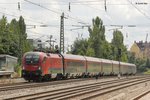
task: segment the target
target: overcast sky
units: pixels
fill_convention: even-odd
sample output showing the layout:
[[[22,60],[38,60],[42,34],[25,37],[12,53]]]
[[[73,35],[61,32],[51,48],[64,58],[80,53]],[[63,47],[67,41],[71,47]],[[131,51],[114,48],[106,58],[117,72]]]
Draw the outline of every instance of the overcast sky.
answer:
[[[150,0],[106,0],[106,5],[107,11],[105,10],[104,1],[105,0],[0,0],[0,16],[4,15],[8,18],[8,22],[9,21],[14,18],[18,19],[21,14],[24,17],[27,28],[28,38],[32,38],[36,39],[39,38],[43,40],[41,41],[45,41],[47,40],[49,35],[53,35],[53,39],[56,39],[57,43],[58,44],[59,44],[60,22],[60,17],[63,11],[66,17],[65,22],[65,47],[74,43],[72,42],[77,38],[88,38],[89,34],[86,27],[82,28],[82,27],[76,27],[72,25],[83,26],[88,25],[92,25],[92,19],[97,17],[98,16],[103,20],[103,24],[106,25],[106,33],[105,31],[106,38],[110,43],[110,40],[111,42],[113,29],[120,28],[112,25],[123,25],[122,29],[118,29],[123,32],[124,38],[124,44],[130,49],[131,45],[136,41],[145,41],[146,39],[146,34],[148,34],[149,35],[147,39],[150,42],[150,8]],[[48,27],[40,27],[40,25],[48,25]],[[20,11],[18,8],[18,2],[20,2]],[[131,27],[128,25],[134,25],[137,27]],[[36,25],[36,28],[35,28],[31,25]],[[69,9],[69,1],[70,3],[70,12]],[[77,28],[81,28],[82,29],[75,29]]]

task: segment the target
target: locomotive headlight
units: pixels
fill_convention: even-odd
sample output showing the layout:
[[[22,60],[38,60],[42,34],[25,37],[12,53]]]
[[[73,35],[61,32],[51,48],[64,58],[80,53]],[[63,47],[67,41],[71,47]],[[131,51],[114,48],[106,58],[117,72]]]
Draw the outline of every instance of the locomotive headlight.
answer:
[[[22,67],[23,71],[25,68],[23,65]]]
[[[39,66],[38,69],[41,70],[41,66]]]

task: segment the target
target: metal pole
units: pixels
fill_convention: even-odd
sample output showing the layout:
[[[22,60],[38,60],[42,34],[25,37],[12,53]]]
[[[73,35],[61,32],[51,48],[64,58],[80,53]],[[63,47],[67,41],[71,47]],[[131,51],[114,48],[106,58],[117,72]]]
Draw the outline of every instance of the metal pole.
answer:
[[[119,58],[119,74],[121,74],[121,70],[120,61],[120,56]]]
[[[51,43],[52,35],[50,35],[50,44],[49,42],[50,46],[50,51],[51,49]]]
[[[60,53],[63,52],[64,54],[64,14],[63,12],[61,16],[60,29]]]

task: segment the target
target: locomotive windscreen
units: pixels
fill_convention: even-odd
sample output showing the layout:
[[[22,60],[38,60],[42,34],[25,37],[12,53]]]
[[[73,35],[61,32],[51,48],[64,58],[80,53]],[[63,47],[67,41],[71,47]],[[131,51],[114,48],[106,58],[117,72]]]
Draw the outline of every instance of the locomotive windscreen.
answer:
[[[39,62],[39,55],[31,54],[27,55],[25,57],[25,63],[28,64],[38,64]]]

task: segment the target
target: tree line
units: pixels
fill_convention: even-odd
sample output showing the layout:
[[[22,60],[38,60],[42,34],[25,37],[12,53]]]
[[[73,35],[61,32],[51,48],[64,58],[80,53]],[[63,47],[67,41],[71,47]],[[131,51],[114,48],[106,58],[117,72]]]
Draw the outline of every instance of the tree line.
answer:
[[[121,31],[120,31],[116,29],[113,32],[113,37],[110,43],[106,40],[105,35],[105,26],[103,25],[103,21],[98,17],[96,17],[96,18],[92,20],[92,27],[89,27],[88,32],[89,30],[89,38],[83,39],[84,38],[80,39],[77,38],[74,42],[73,47],[72,45],[71,51],[67,52],[70,53],[80,55],[90,56],[93,57],[109,59],[119,61],[133,63],[137,65],[137,68],[139,72],[142,72],[147,70],[147,68],[150,68],[150,63],[149,59],[144,60],[146,59],[135,58],[134,54],[128,51],[127,50],[127,49],[123,42],[124,42],[124,37]]]
[[[12,19],[10,23],[8,23],[7,19],[4,15],[0,20],[0,54],[7,54],[13,56],[18,57],[18,60],[20,64],[21,62],[21,58],[23,54],[24,53],[31,50],[31,46],[28,41],[27,39],[26,26],[24,20],[25,19],[21,16],[20,15],[18,22],[16,19]]]
[[[120,30],[114,30],[113,33],[113,38],[110,44],[105,37],[105,26],[103,25],[103,21],[98,17],[96,17],[96,18],[92,20],[92,27],[89,27],[88,32],[89,30],[89,38],[85,39],[76,39],[70,52],[73,54],[77,54],[82,55],[95,57],[100,58],[110,59],[115,60],[119,60],[119,57],[121,61],[128,62],[127,55],[127,49],[125,45],[123,43],[123,36]],[[118,53],[120,52],[121,54]],[[119,51],[120,50],[122,51]]]

